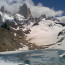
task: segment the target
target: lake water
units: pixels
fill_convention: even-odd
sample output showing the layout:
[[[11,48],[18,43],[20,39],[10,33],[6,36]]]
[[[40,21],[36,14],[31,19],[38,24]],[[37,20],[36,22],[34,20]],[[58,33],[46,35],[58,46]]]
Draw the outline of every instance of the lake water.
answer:
[[[54,50],[49,50],[51,49],[47,50],[36,50],[25,52],[18,53],[12,54],[14,53],[10,54],[0,55],[0,65],[65,65],[65,57],[62,57],[62,54],[65,54],[65,50],[56,50],[58,49]]]

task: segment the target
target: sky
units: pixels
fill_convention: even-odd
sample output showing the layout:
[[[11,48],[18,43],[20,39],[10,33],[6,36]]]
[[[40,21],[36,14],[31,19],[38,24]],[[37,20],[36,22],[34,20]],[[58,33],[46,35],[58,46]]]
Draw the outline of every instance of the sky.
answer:
[[[49,16],[58,17],[58,19],[62,21],[64,24],[65,22],[65,5],[64,7],[65,3],[65,0],[61,1],[63,0],[0,0],[0,9],[1,7],[1,6],[5,6],[5,8],[6,10],[11,12],[12,14],[16,14],[19,10],[20,6],[22,6],[25,2],[27,4],[28,8],[30,8],[32,16],[35,17],[39,17],[44,14],[45,14],[47,18]],[[11,3],[12,3],[12,4],[11,5]]]
[[[44,6],[52,8],[56,10],[63,10],[64,12],[63,16],[64,14],[65,16],[65,0],[33,0],[33,1],[35,4],[36,6],[38,3],[42,3]]]
[[[59,16],[60,17],[60,16],[64,16],[64,17],[62,17],[64,19],[65,18],[65,7],[64,7],[65,0],[62,1],[61,0],[0,0],[0,7],[4,5],[6,10],[10,11],[13,14],[17,13],[19,10],[20,5],[22,5],[23,3],[26,3],[29,9],[30,7],[31,13],[33,17],[39,17],[44,14],[48,17],[48,16],[54,16],[54,17],[58,17]],[[13,2],[13,3],[12,2]],[[12,4],[11,4],[12,3]]]

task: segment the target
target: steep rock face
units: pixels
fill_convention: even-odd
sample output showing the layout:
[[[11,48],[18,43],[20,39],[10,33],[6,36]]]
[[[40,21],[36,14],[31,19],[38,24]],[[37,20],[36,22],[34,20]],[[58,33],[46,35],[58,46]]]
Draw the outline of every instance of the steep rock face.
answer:
[[[60,22],[61,21],[56,18],[52,16],[53,17],[47,17],[46,20],[49,20],[56,21]]]
[[[30,11],[30,7],[29,9],[25,3],[20,7],[19,12],[19,13],[25,17],[26,18],[31,17],[32,16]]]
[[[62,35],[65,36],[65,29],[64,29],[60,32],[59,32],[58,36]]]
[[[0,51],[4,51],[13,50],[15,49],[13,38],[12,34],[8,31],[0,27]]]
[[[64,29],[58,33],[58,37],[60,37],[60,39],[57,43],[63,42],[63,41],[65,38],[65,29]]]
[[[5,13],[5,9],[3,5],[1,8],[1,12],[4,13]]]
[[[2,23],[2,16],[0,14],[0,27]]]
[[[12,50],[15,50],[20,48],[23,48],[23,45],[25,45],[27,43],[25,39],[25,35],[24,35],[24,32],[22,30],[21,31],[16,29],[18,26],[16,26],[14,22],[8,22],[6,21],[4,24],[1,25],[1,27],[0,27],[0,53],[1,51],[12,51]],[[21,44],[21,43],[23,43]],[[14,30],[15,29],[15,30]]]

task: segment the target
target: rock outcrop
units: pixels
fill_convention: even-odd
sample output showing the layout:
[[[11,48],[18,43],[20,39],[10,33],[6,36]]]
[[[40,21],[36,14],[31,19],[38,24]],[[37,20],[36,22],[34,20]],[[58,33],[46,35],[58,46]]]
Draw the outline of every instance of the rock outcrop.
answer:
[[[1,8],[1,12],[4,13],[5,13],[5,9],[3,5]]]
[[[33,16],[31,15],[30,8],[29,9],[25,3],[19,8],[19,13],[25,17],[26,18]]]
[[[2,16],[0,14],[0,27],[2,23]]]

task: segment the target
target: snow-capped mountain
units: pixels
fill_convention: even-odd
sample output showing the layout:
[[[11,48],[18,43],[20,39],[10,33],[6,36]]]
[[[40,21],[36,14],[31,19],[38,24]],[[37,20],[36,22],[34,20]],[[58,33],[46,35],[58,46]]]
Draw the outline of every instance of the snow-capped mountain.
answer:
[[[25,3],[20,7],[19,12],[15,13],[17,14],[12,15],[11,13],[6,10],[5,11],[4,5],[0,10],[0,45],[1,43],[0,47],[0,51],[16,50],[34,50],[43,49],[47,49],[51,48],[54,49],[52,48],[57,49],[65,49],[64,46],[65,48],[65,42],[64,44],[65,40],[65,25],[63,25],[63,23],[55,17],[51,16],[52,17],[46,17],[46,15],[44,14],[37,18],[33,17],[31,13],[30,8],[29,9]]]

